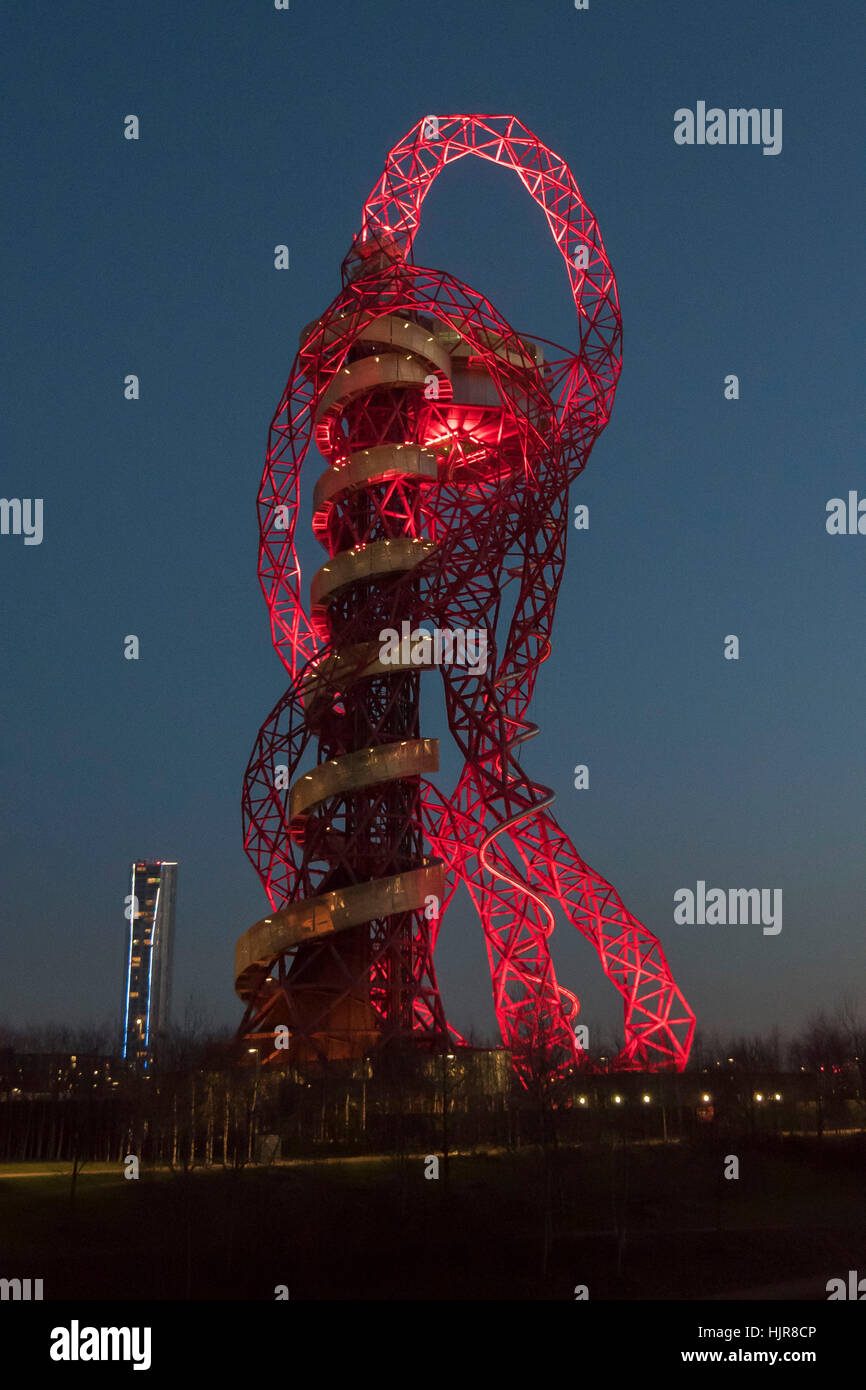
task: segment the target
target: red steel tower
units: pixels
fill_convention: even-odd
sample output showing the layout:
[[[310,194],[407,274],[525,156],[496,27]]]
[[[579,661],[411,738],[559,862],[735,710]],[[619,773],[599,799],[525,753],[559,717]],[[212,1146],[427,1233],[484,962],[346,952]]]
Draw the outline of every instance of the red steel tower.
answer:
[[[465,883],[482,920],[500,1029],[521,1075],[539,1050],[558,1067],[589,1063],[574,1037],[579,1000],[556,981],[549,949],[554,904],[595,945],[604,971],[623,997],[625,1043],[615,1067],[683,1069],[695,1024],[656,938],[625,908],[613,887],[583,861],[550,812],[553,795],[520,766],[521,745],[538,730],[526,717],[539,667],[549,654],[554,608],[564,566],[569,488],[609,418],[620,367],[621,324],[615,282],[597,226],[566,164],[512,116],[426,116],[391,152],[343,267],[343,288],[322,316],[306,329],[273,424],[259,496],[260,580],[270,609],[273,641],[292,683],[261,728],[246,774],[243,803],[246,848],[271,902],[271,913],[245,932],[236,946],[236,989],[247,1007],[240,1031],[265,1060],[353,1057],[399,1041],[440,1050],[458,1037],[446,1023],[432,961],[441,918],[459,882]],[[423,200],[441,168],[467,154],[513,169],[543,211],[565,264],[578,316],[577,351],[518,335],[485,298],[445,273],[417,267],[411,254]],[[420,686],[439,666],[449,728],[465,762],[455,791],[446,799],[426,777],[438,769],[438,743],[420,727]],[[328,465],[315,484],[312,525],[328,557],[313,577],[307,614],[294,542],[302,464],[313,442]],[[277,1046],[289,1029],[290,1053]]]

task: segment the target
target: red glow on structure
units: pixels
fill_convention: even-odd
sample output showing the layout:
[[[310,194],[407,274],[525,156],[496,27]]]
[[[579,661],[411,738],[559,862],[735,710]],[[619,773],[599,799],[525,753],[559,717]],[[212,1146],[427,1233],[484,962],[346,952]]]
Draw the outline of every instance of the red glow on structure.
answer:
[[[574,1038],[579,999],[556,981],[549,950],[554,904],[594,946],[607,976],[623,997],[625,1045],[614,1067],[684,1069],[695,1019],[673,978],[658,940],[624,906],[613,888],[583,861],[550,812],[553,795],[519,766],[520,746],[538,730],[527,718],[539,665],[547,658],[569,524],[568,490],[608,421],[621,364],[621,325],[615,282],[596,223],[565,164],[511,116],[455,116],[421,120],[390,154],[343,269],[343,290],[305,333],[272,428],[259,499],[260,579],[270,611],[274,643],[292,682],[260,731],[244,787],[245,844],[272,904],[272,913],[239,941],[236,976],[247,1007],[242,1033],[278,1061],[277,1024],[287,1025],[295,1056],[352,1056],[399,1039],[438,1048],[451,1042],[432,967],[438,927],[458,883],[464,882],[482,920],[498,1023],[522,1076],[541,1054],[558,1067],[591,1065]],[[417,267],[411,255],[423,200],[444,165],[470,153],[513,170],[540,206],[564,260],[577,313],[579,346],[572,352],[516,334],[485,298],[445,273]],[[455,790],[447,799],[423,775],[438,757],[419,730],[419,670],[371,668],[381,629],[407,622],[456,631],[487,630],[492,648],[485,674],[441,665],[449,728],[466,762]],[[330,557],[317,576],[308,617],[294,539],[302,465],[313,440],[329,465],[315,489],[313,532]],[[508,631],[494,642],[504,590],[517,593]],[[441,874],[442,894],[422,893]],[[378,910],[359,922],[363,903]],[[438,916],[423,906],[438,896]]]

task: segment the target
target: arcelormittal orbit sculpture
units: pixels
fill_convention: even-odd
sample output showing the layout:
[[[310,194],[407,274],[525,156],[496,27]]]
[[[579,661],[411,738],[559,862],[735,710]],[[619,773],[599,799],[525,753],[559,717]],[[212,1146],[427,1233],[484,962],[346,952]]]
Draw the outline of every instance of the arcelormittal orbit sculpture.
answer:
[[[566,545],[569,488],[609,418],[620,367],[621,324],[615,282],[598,229],[568,167],[512,116],[456,116],[422,119],[391,152],[343,267],[343,288],[322,316],[306,329],[273,425],[259,497],[260,580],[269,606],[274,643],[292,681],[262,727],[247,770],[243,802],[246,847],[273,909],[241,937],[236,948],[236,989],[248,1007],[240,1030],[266,1060],[352,1057],[400,1040],[438,1049],[453,1044],[436,983],[433,955],[441,917],[460,880],[466,884],[484,926],[498,1025],[522,1075],[540,1052],[560,1068],[588,1062],[574,1035],[579,1000],[557,982],[549,951],[555,903],[596,948],[604,971],[623,997],[625,1042],[615,1067],[685,1067],[695,1018],[678,989],[658,941],[623,905],[614,889],[583,861],[549,810],[554,796],[521,768],[522,744],[537,731],[527,717],[539,666],[547,658]],[[543,211],[567,271],[579,319],[576,352],[518,336],[485,298],[446,273],[415,266],[411,253],[424,198],[442,168],[466,154],[512,169]],[[438,740],[424,737],[419,718],[420,683],[440,665],[449,727],[466,763],[449,799],[426,778],[438,769]],[[313,442],[328,464],[314,486],[312,526],[329,557],[313,577],[307,614],[294,540],[302,465]],[[486,661],[460,661],[460,645],[470,633],[487,636]],[[511,623],[498,620],[514,594]],[[402,635],[386,651],[385,632]]]

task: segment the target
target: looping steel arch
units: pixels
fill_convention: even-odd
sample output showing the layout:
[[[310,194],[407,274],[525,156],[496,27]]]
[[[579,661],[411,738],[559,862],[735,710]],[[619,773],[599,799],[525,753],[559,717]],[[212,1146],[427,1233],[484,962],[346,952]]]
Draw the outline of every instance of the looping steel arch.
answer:
[[[512,117],[424,117],[392,151],[343,267],[343,288],[321,318],[306,330],[272,428],[259,498],[260,580],[270,609],[274,644],[293,680],[263,726],[247,770],[244,791],[245,845],[268,893],[272,913],[240,938],[235,982],[248,1007],[241,1031],[277,1060],[276,1023],[290,1027],[296,1056],[350,1056],[401,1039],[440,1048],[452,1041],[435,980],[433,953],[442,913],[460,881],[465,884],[483,922],[498,1023],[523,1077],[540,1052],[556,1067],[591,1064],[574,1037],[579,1000],[557,982],[549,951],[555,903],[595,947],[605,973],[623,997],[625,1042],[617,1067],[684,1067],[695,1018],[676,986],[658,941],[624,906],[612,886],[582,861],[551,815],[552,791],[534,782],[520,764],[521,746],[537,731],[527,716],[540,663],[549,655],[554,608],[564,566],[569,486],[609,417],[620,366],[621,329],[615,282],[597,227],[566,164]],[[486,298],[444,273],[415,266],[410,257],[423,201],[440,169],[469,153],[513,169],[542,209],[567,266],[579,321],[579,349],[553,357],[509,326]],[[438,766],[438,745],[420,730],[419,691],[429,663],[415,658],[416,625],[428,619],[440,633],[485,636],[485,663],[440,662],[449,729],[466,762],[455,791],[446,799],[423,775]],[[329,465],[316,486],[313,526],[328,555],[313,579],[311,611],[305,610],[295,540],[301,468],[313,440]],[[503,591],[517,588],[511,623],[500,622]],[[401,631],[399,653],[385,651],[382,634]]]
[[[469,155],[513,171],[545,215],[552,237],[565,263],[578,320],[579,349],[571,361],[584,367],[585,379],[574,369],[566,373],[559,408],[561,429],[566,440],[578,421],[570,417],[587,411],[586,385],[592,390],[598,433],[609,417],[621,364],[621,321],[615,280],[595,218],[585,202],[566,162],[540,142],[534,134],[512,115],[423,117],[389,153],[382,176],[367,199],[357,243],[362,247],[372,241],[392,245],[402,258],[409,259],[420,222],[422,205],[434,181],[446,166]]]

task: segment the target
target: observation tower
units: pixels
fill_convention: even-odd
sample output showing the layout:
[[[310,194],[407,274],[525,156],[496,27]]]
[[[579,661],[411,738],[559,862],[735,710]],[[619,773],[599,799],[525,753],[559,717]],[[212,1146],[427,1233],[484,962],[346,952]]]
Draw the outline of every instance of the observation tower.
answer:
[[[236,944],[235,984],[246,1010],[239,1034],[265,1063],[360,1057],[382,1046],[446,1050],[462,1041],[447,1022],[436,981],[433,955],[441,920],[460,881],[466,884],[485,933],[498,1025],[522,1077],[541,1055],[556,1069],[593,1065],[576,1040],[577,996],[557,982],[549,950],[555,907],[594,944],[604,971],[623,998],[625,1043],[616,1068],[684,1068],[695,1023],[656,938],[625,908],[612,886],[584,862],[552,816],[553,794],[523,771],[521,746],[538,731],[527,716],[540,663],[548,656],[569,526],[569,489],[609,417],[620,367],[621,326],[615,282],[597,226],[567,166],[512,116],[425,116],[390,153],[342,269],[342,289],[320,318],[303,330],[290,379],[274,418],[259,496],[260,580],[270,610],[273,640],[291,683],[259,732],[243,785],[245,844],[272,907]],[[411,253],[423,200],[441,169],[468,154],[515,172],[543,212],[565,266],[577,313],[577,344],[570,350],[516,333],[486,298],[446,273],[417,266]],[[448,728],[465,765],[449,798],[428,779],[439,767],[439,743],[421,727],[421,683],[442,677]],[[302,465],[311,466],[313,445],[325,463],[315,482],[312,528],[326,555],[305,592],[294,542]]]

